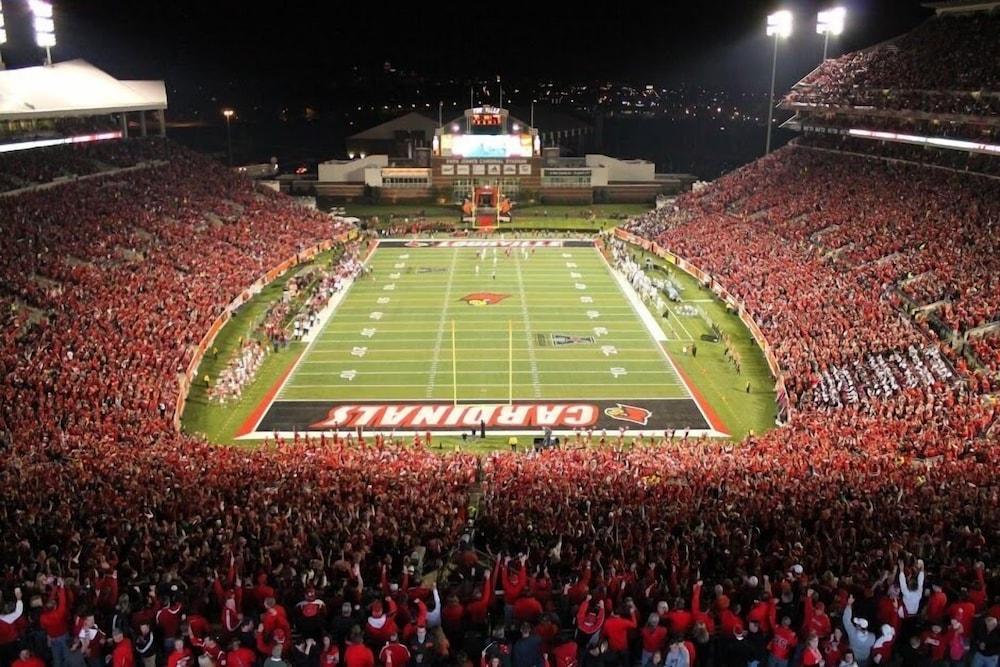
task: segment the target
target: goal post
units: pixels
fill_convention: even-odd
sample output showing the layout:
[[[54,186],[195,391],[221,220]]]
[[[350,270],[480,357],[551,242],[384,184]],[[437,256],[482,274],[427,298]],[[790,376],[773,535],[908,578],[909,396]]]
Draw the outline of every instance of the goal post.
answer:
[[[514,349],[513,342],[513,320],[508,320],[508,404],[513,406],[514,398],[514,372],[513,353]],[[452,364],[453,405],[458,405],[457,360],[456,327],[454,318],[450,323],[451,332]]]
[[[513,333],[512,320],[508,320],[508,340],[509,344],[508,348],[509,376],[509,405],[513,405],[513,397],[514,393],[513,386]]]
[[[453,387],[453,405],[457,406],[458,402],[457,375],[457,359],[456,344],[455,321],[454,318],[451,322],[452,353]]]

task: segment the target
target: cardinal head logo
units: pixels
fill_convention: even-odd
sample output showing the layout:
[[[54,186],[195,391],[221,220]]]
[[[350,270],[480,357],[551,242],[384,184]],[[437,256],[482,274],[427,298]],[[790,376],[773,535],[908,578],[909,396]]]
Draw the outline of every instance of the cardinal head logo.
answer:
[[[643,426],[647,424],[649,417],[653,414],[649,410],[645,408],[619,403],[614,406],[606,408],[604,411],[606,415],[614,419],[628,422]]]
[[[494,305],[499,303],[511,295],[506,294],[487,292],[477,292],[465,295],[461,299],[470,305],[483,307],[482,306]]]

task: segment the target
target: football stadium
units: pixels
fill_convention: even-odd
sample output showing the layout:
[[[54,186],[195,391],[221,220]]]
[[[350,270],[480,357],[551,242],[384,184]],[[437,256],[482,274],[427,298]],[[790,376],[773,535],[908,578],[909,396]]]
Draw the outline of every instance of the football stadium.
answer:
[[[489,62],[466,48],[468,31],[493,24],[495,8],[471,7],[431,19],[347,6],[277,16],[272,8],[5,0],[0,14],[0,667],[998,667],[1000,638],[1000,2],[986,0],[880,3],[744,3],[717,13],[677,6],[539,15],[494,43]],[[583,41],[595,79],[580,77]],[[745,76],[764,64],[770,88]]]

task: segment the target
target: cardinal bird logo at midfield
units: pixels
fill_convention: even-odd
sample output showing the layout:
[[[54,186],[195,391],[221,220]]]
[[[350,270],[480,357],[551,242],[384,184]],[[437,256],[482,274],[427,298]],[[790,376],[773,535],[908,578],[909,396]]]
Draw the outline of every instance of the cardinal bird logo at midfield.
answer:
[[[625,404],[617,403],[616,406],[605,408],[604,413],[611,418],[636,424],[643,426],[647,424],[649,418],[652,414],[651,411],[644,408]]]
[[[506,294],[487,292],[469,293],[461,298],[467,304],[480,307],[498,304],[505,299],[511,296]]]

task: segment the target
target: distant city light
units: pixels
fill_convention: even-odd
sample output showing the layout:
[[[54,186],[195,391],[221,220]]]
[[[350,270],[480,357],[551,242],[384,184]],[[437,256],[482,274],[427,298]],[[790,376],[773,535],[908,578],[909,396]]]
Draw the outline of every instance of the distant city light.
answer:
[[[792,33],[793,17],[791,12],[787,10],[782,10],[771,14],[767,17],[766,36],[773,36],[785,38],[789,37]]]
[[[816,29],[818,34],[827,34],[837,36],[843,32],[845,23],[846,11],[845,7],[837,7],[832,9],[824,11],[820,11],[817,16],[817,27]]]

